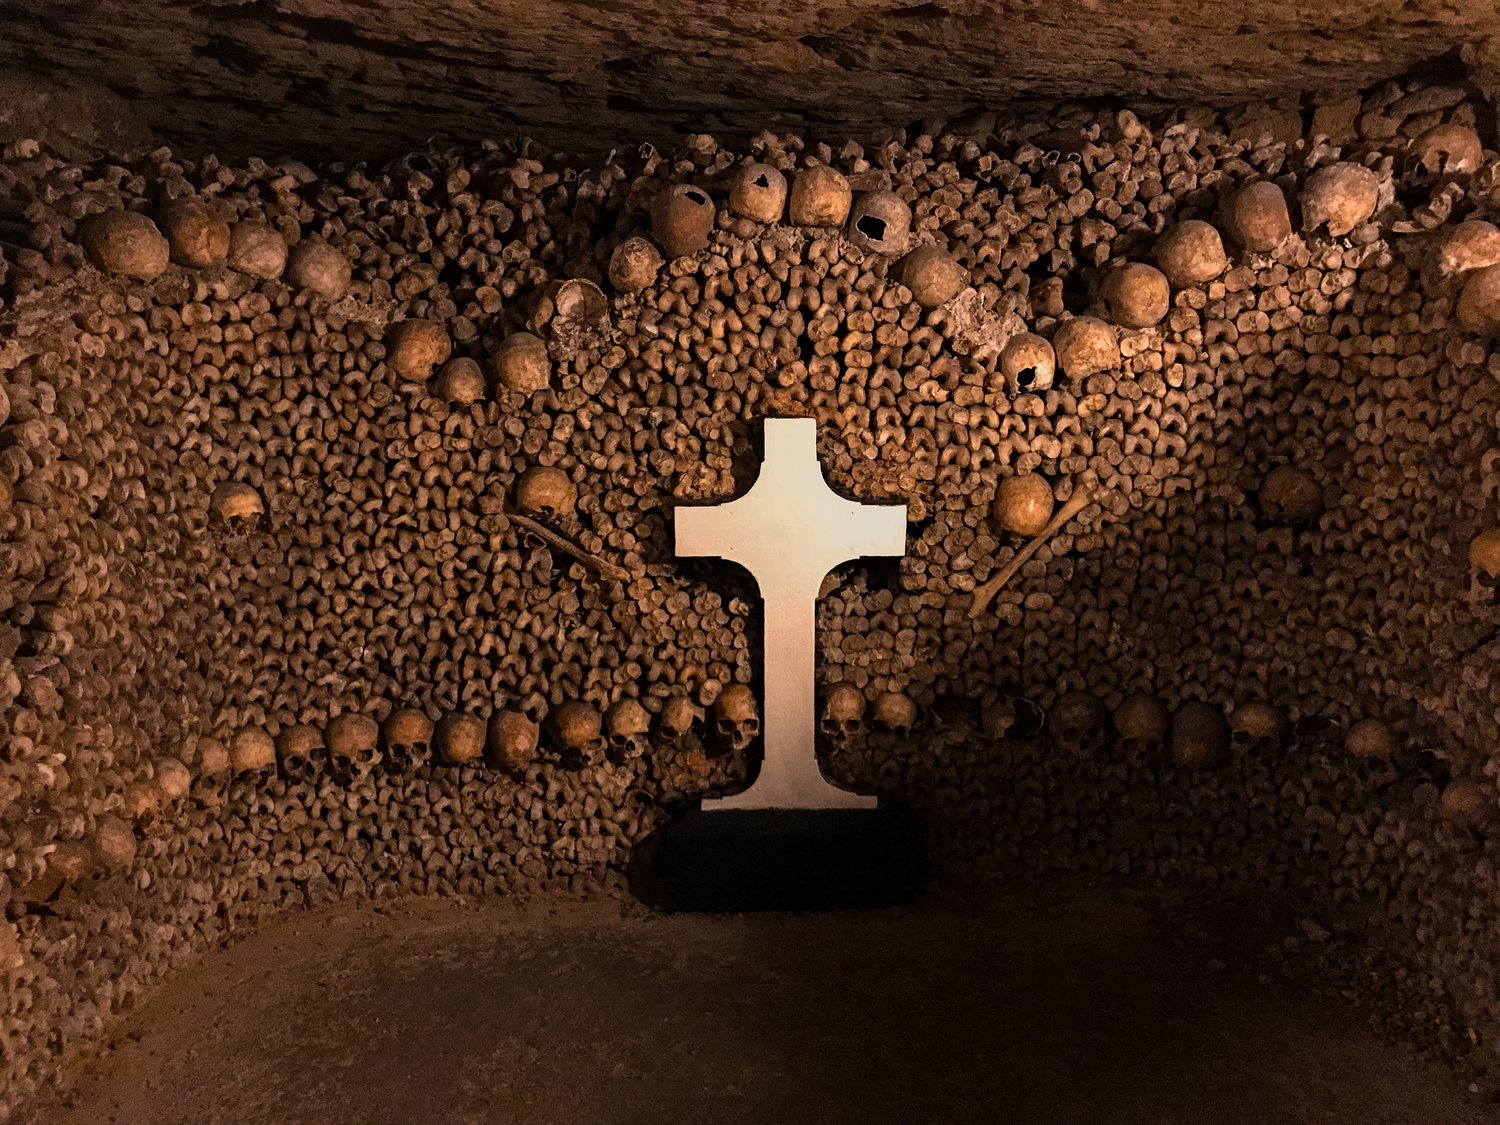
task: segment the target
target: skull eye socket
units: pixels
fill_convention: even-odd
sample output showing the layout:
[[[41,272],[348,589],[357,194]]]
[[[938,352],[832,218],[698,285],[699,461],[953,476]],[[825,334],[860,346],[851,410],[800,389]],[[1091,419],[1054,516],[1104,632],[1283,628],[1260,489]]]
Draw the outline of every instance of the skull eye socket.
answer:
[[[374,753],[374,749],[363,749],[356,752],[355,759],[360,762],[368,762],[373,759]]]

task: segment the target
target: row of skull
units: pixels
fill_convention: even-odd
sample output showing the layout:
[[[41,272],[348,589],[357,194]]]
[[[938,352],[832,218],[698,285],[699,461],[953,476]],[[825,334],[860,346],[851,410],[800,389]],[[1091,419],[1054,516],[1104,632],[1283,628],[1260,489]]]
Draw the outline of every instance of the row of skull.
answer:
[[[277,771],[290,782],[315,782],[326,774],[338,783],[353,784],[367,779],[381,766],[404,773],[437,760],[449,766],[472,766],[485,759],[495,766],[522,772],[541,753],[544,732],[563,761],[577,765],[598,764],[608,755],[623,761],[640,757],[649,747],[652,716],[638,700],[625,697],[601,712],[585,700],[568,700],[552,708],[540,723],[525,709],[497,709],[487,721],[464,713],[448,713],[436,721],[415,708],[397,708],[381,724],[368,715],[348,713],[335,717],[322,729],[304,723],[283,728],[274,738],[259,726],[240,729],[226,748],[217,742],[200,743],[201,773],[209,777]],[[760,732],[757,700],[747,684],[729,684],[713,700],[714,729],[731,749],[743,750]],[[661,709],[659,727],[664,740],[677,740],[706,723],[707,709],[684,694],[668,698]]]

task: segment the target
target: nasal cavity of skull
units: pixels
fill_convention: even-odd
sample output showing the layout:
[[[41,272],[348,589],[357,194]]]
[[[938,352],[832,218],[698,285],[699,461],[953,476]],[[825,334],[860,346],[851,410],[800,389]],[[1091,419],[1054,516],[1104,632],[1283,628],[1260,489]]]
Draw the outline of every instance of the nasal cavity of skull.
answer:
[[[886,221],[872,215],[864,215],[857,221],[856,227],[860,232],[873,241],[878,241],[884,238],[886,227]]]

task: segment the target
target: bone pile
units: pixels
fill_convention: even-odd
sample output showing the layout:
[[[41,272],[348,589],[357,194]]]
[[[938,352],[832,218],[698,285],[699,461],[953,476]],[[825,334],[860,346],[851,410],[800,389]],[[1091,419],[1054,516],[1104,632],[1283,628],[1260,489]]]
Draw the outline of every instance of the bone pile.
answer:
[[[930,122],[871,148],[762,133],[739,152],[698,134],[671,155],[645,146],[592,164],[525,142],[410,154],[381,169],[151,154],[132,164],[69,165],[33,141],[9,145],[0,164],[0,650],[3,1035],[0,1118],[27,1106],[154,977],[265,913],[356,896],[618,891],[672,808],[744,786],[758,731],[756,590],[733,568],[671,557],[672,504],[733,494],[754,472],[757,418],[815,416],[830,480],[859,498],[906,498],[912,523],[905,560],[842,567],[825,581],[818,615],[824,770],[839,783],[909,804],[930,822],[942,876],[956,887],[1077,872],[1201,897],[1281,890],[1307,903],[1305,923],[1247,967],[1266,981],[1325,986],[1366,1007],[1376,1025],[1496,1082],[1497,767],[1500,357],[1500,157],[1483,146],[1463,90],[1395,84],[1303,115],[1296,101],[1157,116],[1063,106],[1043,119]],[[977,612],[974,592],[1041,534],[1078,488],[1089,498]]]

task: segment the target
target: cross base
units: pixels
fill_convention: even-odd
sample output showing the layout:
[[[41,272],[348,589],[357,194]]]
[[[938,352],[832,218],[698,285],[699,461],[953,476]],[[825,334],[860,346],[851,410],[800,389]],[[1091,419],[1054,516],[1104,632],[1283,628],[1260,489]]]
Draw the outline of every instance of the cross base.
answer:
[[[925,876],[925,833],[918,820],[887,806],[870,809],[764,809],[703,812],[696,809],[664,830],[652,876],[661,907],[672,912],[738,912],[772,910],[830,910],[911,905],[920,892]]]

